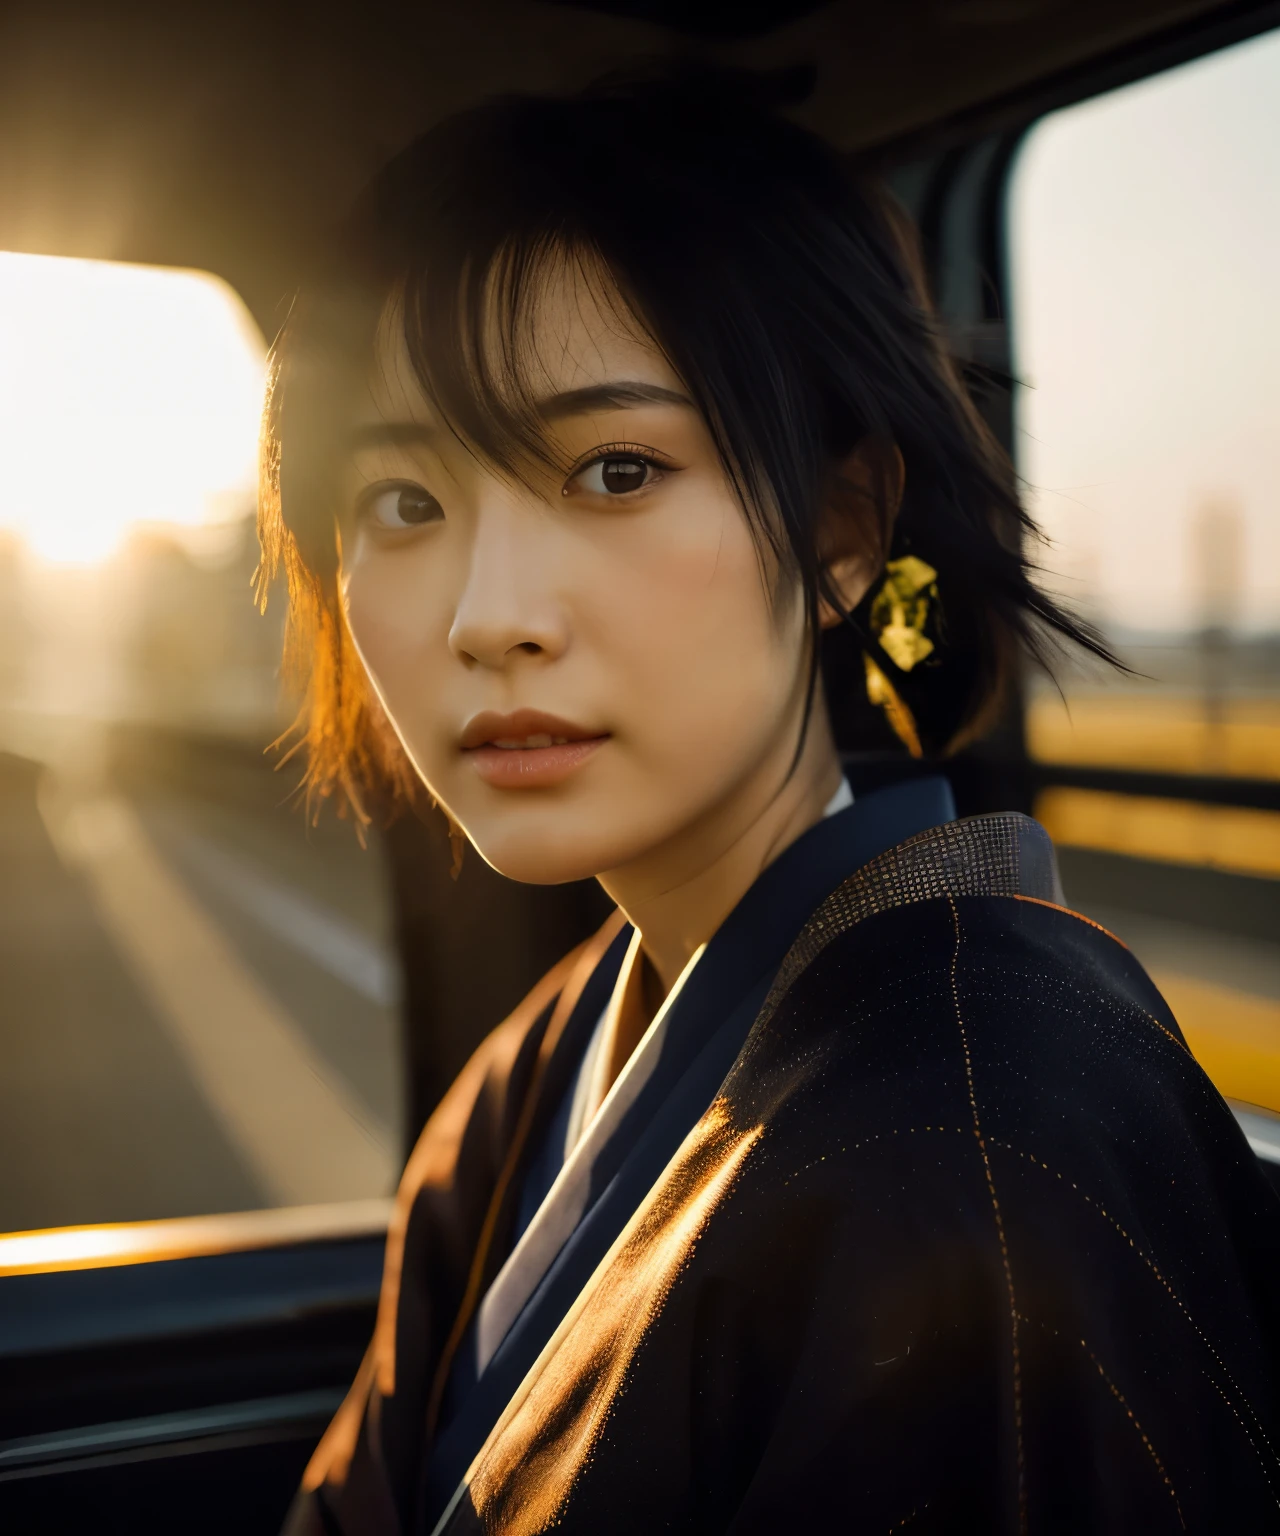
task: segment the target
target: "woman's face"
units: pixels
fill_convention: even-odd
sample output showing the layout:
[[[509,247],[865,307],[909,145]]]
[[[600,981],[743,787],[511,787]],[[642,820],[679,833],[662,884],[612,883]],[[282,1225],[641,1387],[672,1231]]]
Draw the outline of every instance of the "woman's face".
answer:
[[[583,283],[566,277],[548,282],[535,315],[531,367],[548,441],[569,469],[529,468],[527,484],[512,483],[450,435],[416,385],[394,317],[385,321],[370,384],[357,408],[345,501],[343,580],[350,628],[376,690],[420,775],[492,866],[522,882],[555,883],[619,870],[721,815],[727,802],[776,794],[794,755],[807,681],[807,641],[797,583],[783,582],[762,562],[704,423],[665,358]]]

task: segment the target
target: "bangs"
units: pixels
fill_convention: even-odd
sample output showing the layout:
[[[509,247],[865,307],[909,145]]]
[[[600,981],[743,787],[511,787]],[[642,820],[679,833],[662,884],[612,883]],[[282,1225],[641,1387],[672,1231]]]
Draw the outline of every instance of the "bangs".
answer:
[[[532,466],[563,472],[571,466],[548,431],[545,405],[563,386],[556,364],[563,358],[564,337],[573,318],[592,308],[616,334],[650,347],[675,366],[652,327],[624,295],[621,281],[589,238],[538,229],[505,239],[493,249],[458,252],[454,263],[423,262],[392,291],[381,322],[388,340],[402,339],[412,373],[433,413],[461,444],[507,478],[523,480]]]
[[[543,310],[550,294],[567,303],[588,300],[621,332],[656,349],[675,373],[711,434],[725,473],[757,540],[784,567],[804,569],[799,540],[788,535],[816,488],[830,423],[795,354],[778,355],[790,274],[776,247],[779,170],[710,103],[656,97],[638,114],[636,101],[606,91],[575,102],[505,100],[447,122],[385,169],[348,222],[344,271],[361,273],[365,290],[397,311],[410,364],[430,406],[460,441],[509,476],[520,478],[530,465],[561,468],[537,404],[548,391]]]
[[[388,335],[400,341],[428,407],[468,450],[514,481],[565,468],[545,412],[561,305],[592,305],[612,326],[660,352],[705,423],[776,591],[798,587],[814,634],[822,602],[846,619],[814,645],[842,747],[885,745],[862,682],[864,657],[872,661],[915,721],[912,750],[940,755],[971,739],[996,714],[1022,648],[1049,663],[1052,635],[1111,659],[1100,639],[1035,585],[1026,549],[1037,532],[1019,501],[1012,466],[967,396],[925,292],[917,248],[899,210],[830,147],[780,114],[749,78],[689,73],[604,81],[573,97],[506,97],[443,121],[396,157],[365,191],[297,301],[277,346],[264,437],[260,505],[261,589],[282,566],[290,579],[292,649],[310,692],[304,712],[311,784],[350,791],[354,743],[378,714],[346,630],[340,585],[339,484],[345,409]],[[846,614],[821,559],[819,518],[834,466],[865,440],[895,447],[906,475],[895,520],[881,486],[848,507],[855,531],[878,561],[912,555],[937,572],[939,597],[932,655],[908,674],[879,643],[868,597]]]

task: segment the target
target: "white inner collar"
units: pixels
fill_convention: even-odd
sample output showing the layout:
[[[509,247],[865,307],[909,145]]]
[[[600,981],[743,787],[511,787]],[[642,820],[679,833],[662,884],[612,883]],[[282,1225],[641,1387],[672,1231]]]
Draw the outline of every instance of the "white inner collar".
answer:
[[[536,1214],[493,1282],[478,1310],[476,1340],[477,1368],[483,1371],[513,1322],[586,1210],[593,1161],[649,1078],[660,1054],[671,1007],[705,950],[705,943],[695,952],[589,1124],[584,1124],[587,1106],[595,1101],[604,1041],[609,1037],[611,1020],[622,999],[633,967],[640,962],[640,934],[634,933],[608,1004],[601,1014],[578,1071],[566,1137],[564,1166]],[[825,819],[855,803],[847,778],[841,784],[824,809]]]

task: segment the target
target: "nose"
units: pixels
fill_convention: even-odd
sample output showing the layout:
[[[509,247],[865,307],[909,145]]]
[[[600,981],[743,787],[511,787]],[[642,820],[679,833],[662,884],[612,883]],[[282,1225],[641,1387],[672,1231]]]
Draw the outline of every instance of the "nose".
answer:
[[[520,657],[538,657],[551,661],[563,653],[569,640],[565,613],[548,577],[552,562],[545,547],[550,531],[535,509],[500,503],[483,507],[477,512],[465,583],[459,598],[449,634],[449,649],[466,665],[501,670]]]

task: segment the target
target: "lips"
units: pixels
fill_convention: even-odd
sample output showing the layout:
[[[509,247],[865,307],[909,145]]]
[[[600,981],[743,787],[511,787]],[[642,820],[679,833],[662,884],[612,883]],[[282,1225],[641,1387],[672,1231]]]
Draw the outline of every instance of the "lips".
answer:
[[[594,732],[563,719],[532,710],[522,709],[506,715],[485,711],[468,722],[461,739],[461,750],[480,778],[495,788],[524,788],[549,787],[564,781],[593,755],[608,738],[608,733]]]

